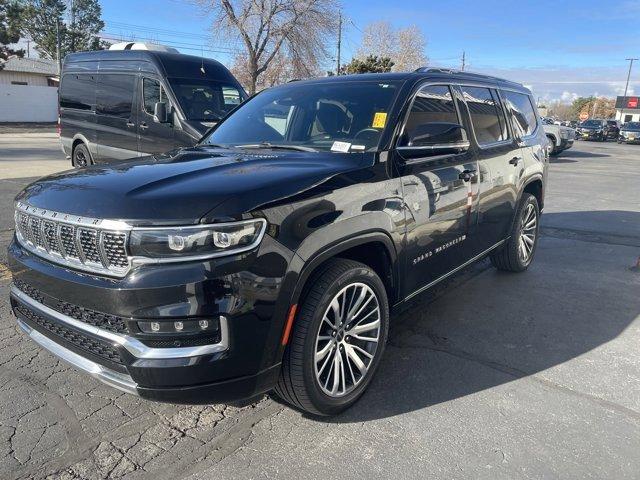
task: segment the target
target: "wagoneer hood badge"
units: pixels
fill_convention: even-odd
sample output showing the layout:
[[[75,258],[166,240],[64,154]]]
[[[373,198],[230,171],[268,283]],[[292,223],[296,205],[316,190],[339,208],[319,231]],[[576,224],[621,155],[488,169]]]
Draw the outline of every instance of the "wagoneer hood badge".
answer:
[[[104,219],[125,220],[132,225],[186,224],[197,223],[205,215],[233,216],[250,211],[266,204],[304,192],[323,183],[337,175],[365,167],[373,162],[373,154],[352,154],[304,152],[283,152],[196,147],[174,151],[169,154],[146,157],[107,166],[94,166],[80,170],[62,172],[42,179],[28,186],[15,200],[40,211],[64,212],[71,218],[88,219],[99,217]]]

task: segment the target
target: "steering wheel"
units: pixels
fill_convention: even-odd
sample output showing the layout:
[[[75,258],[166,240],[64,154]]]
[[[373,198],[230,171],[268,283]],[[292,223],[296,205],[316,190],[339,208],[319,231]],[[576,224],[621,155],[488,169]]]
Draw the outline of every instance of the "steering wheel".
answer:
[[[380,134],[380,131],[376,129],[371,127],[367,127],[359,131],[355,134],[353,138],[356,139],[362,134],[367,133],[378,135]]]

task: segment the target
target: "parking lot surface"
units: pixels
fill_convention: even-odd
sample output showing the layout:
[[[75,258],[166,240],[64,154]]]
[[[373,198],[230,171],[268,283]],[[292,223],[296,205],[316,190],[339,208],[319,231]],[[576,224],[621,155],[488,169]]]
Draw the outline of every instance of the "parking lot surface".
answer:
[[[362,400],[343,415],[329,419],[311,419],[266,397],[248,405],[179,406],[147,402],[107,387],[75,371],[34,345],[17,329],[6,302],[11,278],[5,267],[7,246],[12,234],[12,198],[25,184],[42,175],[68,168],[54,135],[0,133],[0,346],[0,478],[102,479],[107,478],[191,479],[310,478],[487,478],[638,479],[640,475],[640,269],[634,268],[640,257],[640,146],[582,142],[552,161],[541,240],[534,265],[524,274],[498,273],[484,260],[417,300],[411,308],[393,319],[389,345],[378,374]]]

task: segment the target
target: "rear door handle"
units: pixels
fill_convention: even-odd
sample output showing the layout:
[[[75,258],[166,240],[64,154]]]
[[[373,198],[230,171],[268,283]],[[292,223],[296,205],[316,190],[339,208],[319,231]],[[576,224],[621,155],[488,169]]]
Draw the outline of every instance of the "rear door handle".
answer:
[[[464,170],[459,174],[458,178],[466,182],[470,181],[473,176],[476,172],[476,170]]]
[[[512,166],[517,166],[521,159],[523,158],[520,156],[516,156],[509,160],[509,164],[514,165]]]
[[[126,126],[129,127],[133,127],[136,125],[133,122],[129,121],[127,121]]]

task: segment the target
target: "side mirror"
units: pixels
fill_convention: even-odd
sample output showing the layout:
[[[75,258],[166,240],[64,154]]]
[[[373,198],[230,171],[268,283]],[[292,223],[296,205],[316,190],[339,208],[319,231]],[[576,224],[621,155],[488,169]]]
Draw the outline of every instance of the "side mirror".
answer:
[[[168,123],[168,115],[167,106],[165,102],[157,102],[154,106],[154,118],[157,123]]]
[[[397,150],[404,153],[424,155],[429,155],[451,153],[461,153],[465,151],[470,147],[465,128],[460,124],[445,122],[433,122],[419,125],[404,134],[404,138]]]

